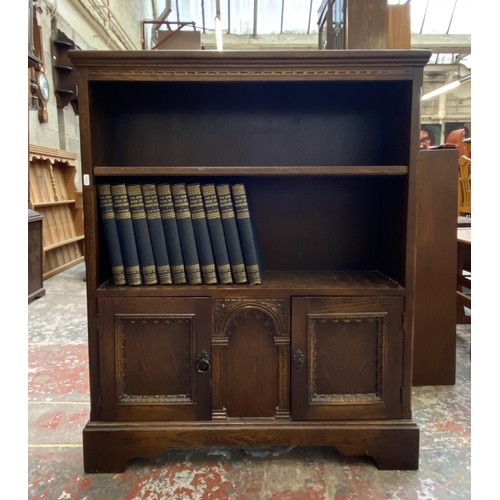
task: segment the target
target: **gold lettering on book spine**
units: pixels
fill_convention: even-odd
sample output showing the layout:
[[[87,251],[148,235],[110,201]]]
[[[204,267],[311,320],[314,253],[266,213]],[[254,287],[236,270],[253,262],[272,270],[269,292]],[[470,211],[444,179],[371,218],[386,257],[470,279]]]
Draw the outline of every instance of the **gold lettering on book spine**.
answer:
[[[202,283],[202,278],[200,266],[197,264],[193,265],[186,266],[186,271],[188,275],[188,281],[191,283]]]
[[[260,283],[261,277],[260,279],[259,265],[248,265],[250,266],[246,266],[246,270],[248,277],[250,283]]]
[[[239,264],[237,265],[233,265],[232,268],[233,273],[236,282],[246,282],[246,275],[245,268],[244,264]],[[240,280],[245,280],[243,281]]]
[[[159,275],[160,284],[172,284],[172,280],[171,273],[170,265],[166,265],[162,266],[158,266],[157,269],[158,277]]]
[[[217,282],[217,277],[216,272],[215,265],[211,264],[210,265],[202,266],[201,267],[204,279],[205,284],[216,284]]]
[[[111,268],[114,284],[117,285],[124,285],[126,284],[125,271],[124,266],[115,266]]]
[[[220,282],[223,284],[227,284],[232,283],[232,279],[231,268],[229,264],[224,264],[226,265],[221,265],[217,267],[217,270],[220,278]]]
[[[125,269],[127,280],[129,285],[141,285],[142,283],[141,275],[139,266],[132,266],[130,267],[126,267]]]
[[[153,266],[145,266],[142,268],[145,284],[149,285],[152,284],[157,284],[156,270],[155,265],[151,265]]]
[[[185,283],[185,270],[183,265],[178,265],[176,266],[171,266],[171,269],[174,280],[174,282],[181,283]]]

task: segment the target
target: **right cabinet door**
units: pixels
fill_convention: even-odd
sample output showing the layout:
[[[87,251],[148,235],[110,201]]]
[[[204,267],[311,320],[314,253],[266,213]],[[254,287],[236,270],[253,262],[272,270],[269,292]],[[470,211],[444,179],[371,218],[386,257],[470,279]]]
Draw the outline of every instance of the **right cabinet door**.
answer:
[[[291,399],[292,419],[299,420],[399,419],[402,415],[401,408],[403,369],[403,298],[367,297],[293,297],[292,301],[291,344],[291,380],[292,384]]]

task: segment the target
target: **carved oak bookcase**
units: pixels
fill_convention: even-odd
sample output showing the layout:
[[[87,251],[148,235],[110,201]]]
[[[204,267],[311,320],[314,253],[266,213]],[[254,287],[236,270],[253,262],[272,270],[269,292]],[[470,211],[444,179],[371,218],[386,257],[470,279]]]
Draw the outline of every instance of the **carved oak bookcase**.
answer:
[[[423,72],[431,51],[346,50],[342,51],[251,52],[171,51],[76,51],[69,53],[78,73],[86,251],[91,414],[83,433],[85,471],[92,472],[122,472],[131,458],[157,456],[170,446],[322,445],[335,447],[346,456],[371,456],[379,469],[418,469],[419,430],[411,415],[411,392],[416,213],[415,171],[418,160],[419,102]],[[245,183],[257,229],[265,271],[262,285],[221,285],[113,286],[98,210],[96,187],[99,183],[164,182]]]

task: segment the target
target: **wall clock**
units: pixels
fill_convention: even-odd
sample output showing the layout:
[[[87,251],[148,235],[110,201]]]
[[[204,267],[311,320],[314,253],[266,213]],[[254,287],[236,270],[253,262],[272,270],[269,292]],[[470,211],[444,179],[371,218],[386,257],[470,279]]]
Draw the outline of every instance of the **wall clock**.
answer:
[[[38,115],[40,123],[47,123],[48,121],[47,101],[48,101],[50,94],[50,89],[48,80],[42,68],[37,72],[37,82],[41,99],[40,100],[40,106]]]
[[[40,72],[38,82],[39,89],[43,100],[48,101],[49,97],[50,88],[49,87],[49,83],[45,73]]]

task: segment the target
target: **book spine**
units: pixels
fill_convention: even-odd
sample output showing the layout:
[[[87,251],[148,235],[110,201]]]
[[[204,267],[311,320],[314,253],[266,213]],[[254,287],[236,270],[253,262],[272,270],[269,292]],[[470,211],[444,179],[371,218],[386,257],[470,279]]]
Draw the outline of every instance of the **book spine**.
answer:
[[[174,206],[171,188],[170,184],[157,184],[157,192],[162,224],[171,268],[173,284],[186,284],[187,280],[179,233]]]
[[[215,262],[219,281],[223,284],[232,284],[233,280],[227,248],[221,218],[220,211],[214,184],[208,184],[201,187],[209,233],[212,244]]]
[[[239,284],[243,283],[247,283],[247,278],[242,250],[241,246],[230,188],[229,184],[216,185],[216,191],[219,204],[223,228],[227,245],[232,273],[233,274],[234,282]]]
[[[203,283],[193,227],[185,183],[180,183],[172,185],[172,193],[176,217],[179,233],[186,271],[189,284],[201,284]]]
[[[203,280],[205,284],[217,284],[217,277],[214,258],[202,195],[200,184],[188,184],[186,188],[193,227],[198,253]]]
[[[127,285],[135,286],[143,284],[135,238],[129,203],[125,184],[111,185],[111,190],[113,201],[113,207],[115,214],[116,223],[127,281]]]
[[[172,284],[172,277],[167,248],[161,218],[156,188],[155,184],[146,184],[141,186],[144,200],[144,204],[149,231],[159,283],[162,285]]]
[[[101,217],[103,226],[104,237],[107,247],[109,261],[110,261],[112,277],[114,285],[127,285],[123,261],[113,205],[113,201],[111,193],[111,188],[109,184],[104,185],[97,185],[97,191]]]
[[[240,183],[231,185],[231,189],[242,250],[249,284],[253,285],[262,283],[263,275],[263,270],[261,256],[254,222],[250,213],[248,201],[244,184]]]
[[[127,185],[127,192],[129,199],[130,209],[139,258],[144,282],[147,285],[151,285],[158,284],[155,261],[149,232],[141,186],[140,184],[135,184],[131,185]]]

